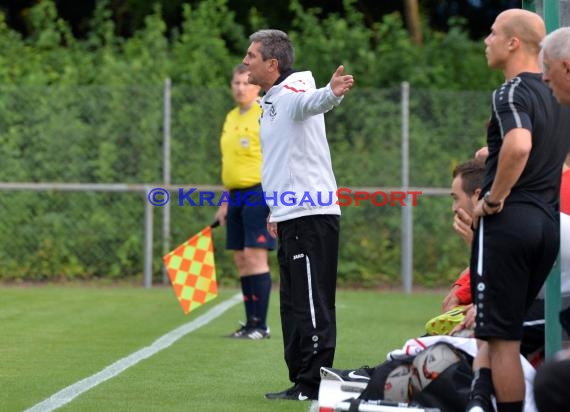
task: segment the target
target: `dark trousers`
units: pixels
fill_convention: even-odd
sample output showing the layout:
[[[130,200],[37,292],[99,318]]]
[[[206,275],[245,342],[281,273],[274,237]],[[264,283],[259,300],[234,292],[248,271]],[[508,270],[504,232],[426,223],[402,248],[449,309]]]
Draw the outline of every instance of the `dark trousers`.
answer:
[[[280,310],[284,344],[284,356],[289,372],[289,379],[294,383],[306,385],[314,388],[320,384],[320,366],[331,367],[333,363],[336,341],[336,324],[335,305],[338,258],[340,217],[336,215],[313,215],[278,223],[278,258],[280,270]]]

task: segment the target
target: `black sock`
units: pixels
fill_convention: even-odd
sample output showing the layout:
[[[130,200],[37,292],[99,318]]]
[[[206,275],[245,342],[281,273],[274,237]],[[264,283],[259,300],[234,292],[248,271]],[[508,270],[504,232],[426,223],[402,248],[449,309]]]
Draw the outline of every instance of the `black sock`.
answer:
[[[497,411],[500,412],[521,412],[523,411],[524,401],[517,401],[515,402],[497,402]]]
[[[254,302],[253,309],[254,311],[253,316],[258,320],[258,327],[265,329],[267,328],[267,317],[269,301],[271,289],[271,277],[269,272],[261,274],[250,276],[251,280],[252,301]]]
[[[249,276],[241,276],[240,279],[243,298],[245,310],[246,320],[246,326],[249,327],[251,326],[252,320],[255,316],[254,309],[254,302],[252,298],[252,283]]]

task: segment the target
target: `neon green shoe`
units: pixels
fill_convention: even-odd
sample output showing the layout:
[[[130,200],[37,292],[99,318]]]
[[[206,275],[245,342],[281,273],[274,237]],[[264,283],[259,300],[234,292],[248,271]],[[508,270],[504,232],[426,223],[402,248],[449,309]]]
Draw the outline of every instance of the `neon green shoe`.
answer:
[[[425,324],[426,333],[431,336],[436,335],[448,335],[464,318],[463,309],[465,308],[462,306],[457,306],[457,307],[431,319]]]

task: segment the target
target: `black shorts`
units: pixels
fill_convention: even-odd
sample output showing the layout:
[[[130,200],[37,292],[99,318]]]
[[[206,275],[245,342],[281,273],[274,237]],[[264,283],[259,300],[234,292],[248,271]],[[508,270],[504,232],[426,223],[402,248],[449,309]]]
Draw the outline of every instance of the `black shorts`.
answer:
[[[475,337],[486,340],[494,338],[508,340],[521,340],[523,333],[523,323],[524,317],[552,268],[558,253],[560,238],[559,221],[536,206],[519,203],[507,205],[499,214],[487,216],[481,219],[473,243],[471,259],[471,291],[477,310]]]
[[[226,248],[230,250],[242,250],[246,247],[251,248],[261,248],[271,250],[275,249],[276,241],[267,230],[267,218],[269,213],[269,209],[265,202],[261,185],[259,184],[250,188],[230,190],[227,218],[226,241]]]

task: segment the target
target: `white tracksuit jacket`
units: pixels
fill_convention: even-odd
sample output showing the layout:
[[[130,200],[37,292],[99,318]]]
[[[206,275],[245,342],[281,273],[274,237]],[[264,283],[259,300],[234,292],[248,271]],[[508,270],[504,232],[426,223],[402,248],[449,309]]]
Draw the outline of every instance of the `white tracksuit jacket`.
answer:
[[[261,99],[262,115],[260,119],[260,137],[262,153],[262,187],[271,211],[270,222],[280,222],[304,216],[325,214],[340,215],[340,208],[337,202],[337,187],[332,168],[330,153],[326,136],[324,114],[342,101],[342,97],[335,96],[329,84],[317,90],[311,71],[293,73],[269,90]]]

